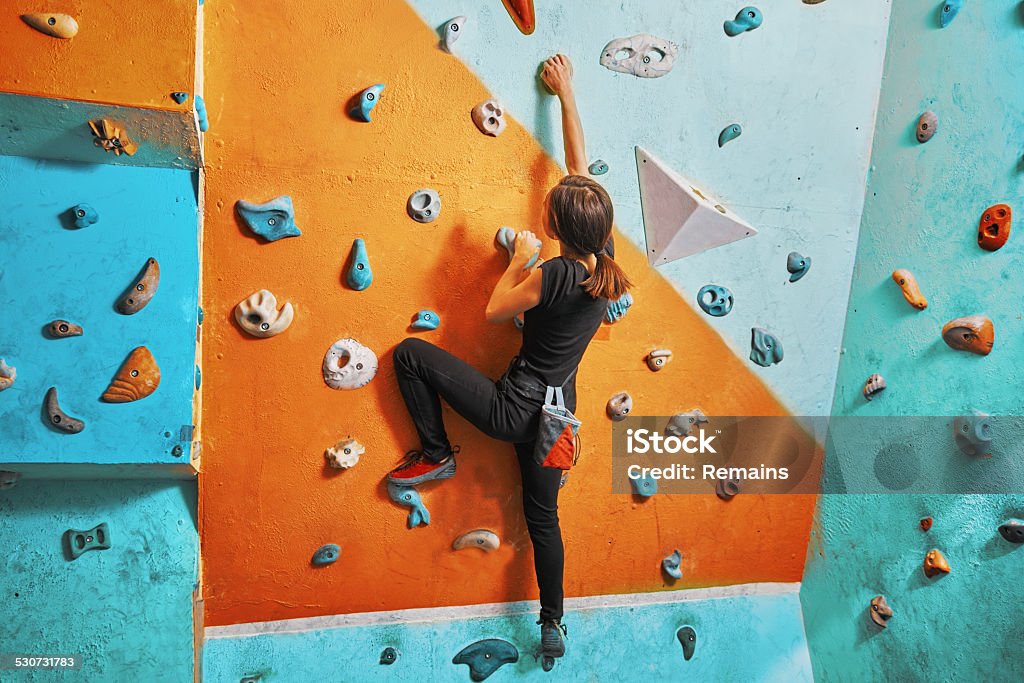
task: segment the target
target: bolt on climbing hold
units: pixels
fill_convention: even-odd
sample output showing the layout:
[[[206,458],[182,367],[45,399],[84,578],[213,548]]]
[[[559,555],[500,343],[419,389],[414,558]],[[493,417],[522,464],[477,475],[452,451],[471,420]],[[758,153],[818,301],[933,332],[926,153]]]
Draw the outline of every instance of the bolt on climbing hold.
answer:
[[[7,490],[15,487],[21,476],[21,473],[10,471],[0,471],[0,490]]]
[[[956,445],[961,451],[970,456],[990,457],[990,452],[992,437],[992,429],[989,415],[980,411],[974,410],[973,414],[956,417],[953,424],[954,438]]]
[[[461,36],[467,20],[467,16],[457,16],[446,23],[443,34],[441,44],[442,49],[450,53],[454,44]]]
[[[389,666],[395,663],[400,656],[400,652],[395,648],[391,646],[387,646],[381,653],[379,660],[379,664]]]
[[[978,243],[981,248],[988,251],[997,251],[1005,245],[1009,238],[1012,220],[1012,208],[1006,204],[996,204],[985,210],[979,222],[978,237]]]
[[[589,165],[588,170],[589,173],[594,176],[605,175],[609,170],[609,166],[605,161],[598,159]]]
[[[919,143],[926,143],[938,132],[938,117],[933,111],[926,111],[920,115],[917,123],[916,132],[916,137]]]
[[[347,469],[353,467],[358,463],[359,459],[365,452],[365,447],[355,439],[350,438],[338,442],[335,446],[328,448],[325,452],[325,457],[329,465],[334,468],[341,469]]]
[[[740,137],[742,133],[742,129],[741,125],[737,123],[733,123],[724,128],[720,133],[718,140],[718,145],[721,149],[726,144]]]
[[[678,45],[670,41],[648,34],[639,34],[633,36],[614,39],[603,48],[599,62],[604,67],[614,72],[625,73],[644,78],[657,78],[668,74],[672,69],[678,53]]]
[[[205,132],[209,130],[209,123],[207,111],[203,97],[198,94],[194,96],[194,107],[197,123],[200,131]]]
[[[170,96],[173,101],[178,104],[183,104],[187,99],[190,93],[182,91],[175,91],[170,93]]]
[[[497,248],[502,248],[506,250],[510,260],[514,257],[515,251],[515,241],[517,234],[515,230],[510,227],[502,227],[497,232],[495,236],[495,244]],[[542,244],[539,239],[534,242],[538,251],[527,263],[524,267],[524,270],[530,268],[535,264],[539,257]]]
[[[734,20],[728,20],[724,22],[724,30],[727,35],[731,37],[737,36],[744,32],[752,31],[760,27],[763,21],[763,17],[759,9],[751,5],[740,10],[737,14]]]
[[[418,492],[413,488],[388,482],[387,489],[389,497],[392,501],[410,509],[407,521],[409,529],[422,525],[426,526],[430,524],[430,516],[429,512],[423,503]]]
[[[1019,544],[1024,543],[1024,521],[1012,519],[1001,524],[998,529],[1003,538],[1010,543]]]
[[[883,595],[878,595],[871,600],[868,612],[870,620],[879,627],[886,628],[888,620],[893,617],[893,612],[891,608],[887,603]]]
[[[536,26],[536,22],[534,6],[534,0],[501,0],[516,26],[523,35],[531,35],[534,31]]]
[[[407,204],[407,212],[409,216],[419,223],[428,223],[432,222],[438,218],[442,208],[440,196],[435,190],[427,188],[415,191],[409,198]]]
[[[963,6],[963,0],[948,0],[941,7],[939,15],[939,23],[941,28],[946,28],[957,16]]]
[[[147,347],[141,346],[134,349],[125,360],[115,377],[101,396],[101,400],[111,403],[121,403],[132,402],[149,396],[157,389],[160,383],[160,370],[152,354]]]
[[[892,273],[892,279],[900,288],[906,301],[919,310],[924,310],[928,305],[928,301],[922,293],[914,276],[909,270],[903,269],[898,269]]]
[[[613,301],[609,300],[606,311],[605,317],[605,321],[610,324],[614,324],[624,317],[634,302],[632,294],[627,292],[618,299]]]
[[[275,336],[285,331],[293,321],[294,311],[291,303],[285,303],[281,309],[277,310],[277,301],[275,295],[267,290],[259,290],[237,304],[234,310],[234,318],[243,331],[251,336],[259,338],[267,338]]]
[[[793,251],[787,257],[787,270],[790,274],[790,282],[796,282],[805,276],[811,267],[811,258],[803,256],[798,252]]]
[[[942,337],[948,346],[956,350],[965,351],[979,355],[989,355],[994,345],[994,327],[992,321],[984,315],[973,315],[955,319],[947,323],[942,330]]]
[[[932,528],[933,524],[933,517],[925,517],[920,520],[919,524],[922,531],[927,532]]]
[[[664,558],[661,563],[661,566],[664,572],[670,577],[677,580],[682,578],[681,565],[681,561],[682,557],[681,552],[676,548],[674,552]]]
[[[21,19],[29,26],[36,30],[49,36],[61,39],[71,39],[76,35],[79,29],[77,21],[71,15],[56,13],[32,13],[21,15]]]
[[[83,335],[83,329],[80,325],[61,319],[53,321],[47,325],[47,333],[50,338],[57,339]]]
[[[932,549],[926,555],[923,564],[923,571],[927,577],[932,578],[941,574],[948,574],[951,570],[946,559],[940,551],[936,549]]]
[[[106,151],[113,151],[117,157],[122,153],[132,156],[138,149],[138,145],[131,140],[122,123],[106,119],[96,119],[88,122],[89,127],[94,136],[94,144]]]
[[[673,354],[671,350],[665,349],[657,349],[650,352],[646,357],[645,361],[649,369],[653,372],[657,372],[661,370],[672,360]]]
[[[465,664],[469,667],[471,679],[475,681],[483,681],[505,664],[518,662],[519,656],[518,649],[512,644],[507,641],[499,639],[484,639],[471,644],[462,649],[452,660],[453,665]]]
[[[784,357],[784,352],[780,341],[773,335],[766,330],[757,327],[752,328],[750,360],[762,367],[769,367],[774,364],[781,362]]]
[[[15,381],[17,376],[16,368],[7,364],[2,357],[0,360],[0,392],[11,387]]]
[[[123,295],[115,304],[116,311],[125,315],[132,315],[143,309],[156,294],[160,281],[160,268],[156,259],[151,257],[145,263],[140,273]]]
[[[440,323],[440,316],[432,310],[425,309],[418,312],[410,326],[416,330],[433,330],[437,329]]]
[[[341,390],[348,390],[361,388],[370,382],[376,374],[378,367],[378,359],[372,350],[351,338],[343,338],[333,343],[326,353],[322,365],[322,370],[325,383],[331,388]]]
[[[500,103],[494,99],[489,99],[475,106],[471,112],[471,118],[481,133],[489,136],[496,137],[502,134],[507,127],[507,123],[504,116],[504,110]]]
[[[636,478],[630,477],[630,481],[634,494],[645,498],[649,498],[657,493],[658,485],[657,480],[650,473],[646,473],[641,476]]]
[[[488,553],[493,552],[500,547],[500,539],[494,532],[484,529],[476,529],[459,536],[453,543],[453,549],[457,551],[468,548],[478,548]]]
[[[732,310],[734,299],[732,292],[728,288],[718,285],[710,284],[702,287],[699,291],[697,297],[697,301],[699,306],[705,313],[714,317],[722,317],[728,314]]]
[[[621,392],[612,396],[609,400],[606,406],[606,412],[609,418],[615,421],[621,421],[625,419],[633,408],[633,401],[631,396],[626,392]]]
[[[49,422],[56,430],[66,433],[73,434],[79,433],[84,430],[85,424],[82,420],[74,418],[66,414],[60,407],[56,387],[50,387],[46,393],[44,403]]]
[[[102,523],[93,528],[85,531],[69,529],[65,532],[65,537],[72,560],[76,559],[86,552],[93,550],[105,550],[111,547],[108,523]]]
[[[325,544],[316,551],[312,557],[311,564],[315,566],[323,566],[331,564],[337,561],[340,555],[341,551],[340,547],[336,544]]]
[[[676,631],[676,636],[682,647],[683,651],[684,660],[689,661],[694,654],[696,643],[696,633],[694,628],[690,626],[684,626]]]
[[[863,396],[869,401],[886,389],[887,385],[885,380],[879,373],[874,373],[867,379],[863,388]]]
[[[721,478],[716,481],[716,494],[721,500],[728,501],[740,493],[740,481],[736,479]]]
[[[700,429],[700,425],[708,423],[709,421],[704,412],[699,408],[695,408],[678,414],[670,418],[664,430],[665,435],[683,438],[691,434],[694,427]]]
[[[385,85],[381,83],[369,87],[362,91],[354,105],[349,112],[351,117],[357,120],[368,123],[372,121],[371,117],[371,113],[376,106],[380,98],[381,92],[385,89]]]
[[[81,229],[97,223],[99,217],[97,212],[89,205],[84,203],[76,205],[70,209],[72,223],[76,228]]]
[[[249,230],[269,241],[275,241],[283,238],[300,236],[301,234],[294,221],[294,211],[291,196],[283,195],[261,204],[254,203],[244,200],[238,200],[235,205],[236,210]]]
[[[349,288],[358,291],[362,291],[366,289],[372,284],[373,276],[365,243],[362,238],[356,238],[353,243],[346,273],[346,283]]]

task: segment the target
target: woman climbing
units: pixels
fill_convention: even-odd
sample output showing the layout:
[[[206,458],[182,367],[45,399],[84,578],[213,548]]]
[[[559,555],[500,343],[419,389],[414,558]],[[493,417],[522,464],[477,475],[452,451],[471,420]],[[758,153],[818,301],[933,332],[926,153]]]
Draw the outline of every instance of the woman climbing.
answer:
[[[450,445],[442,418],[440,398],[489,437],[514,443],[522,477],[524,513],[534,550],[534,562],[539,591],[542,654],[551,658],[564,656],[563,585],[564,552],[557,513],[557,501],[562,471],[539,464],[533,457],[539,419],[547,387],[563,387],[566,408],[576,410],[575,378],[577,367],[605,315],[608,302],[622,296],[632,284],[614,260],[612,240],[613,206],[605,189],[588,176],[584,139],[572,87],[572,65],[564,54],[546,60],[540,77],[561,104],[564,142],[568,175],[549,191],[544,202],[544,231],[560,244],[560,256],[543,262],[538,258],[540,243],[531,231],[517,234],[510,264],[495,287],[485,310],[488,322],[503,322],[523,314],[523,342],[519,353],[499,380],[492,381],[468,364],[426,341],[410,338],[400,343],[393,354],[398,384],[421,441],[421,450],[408,453],[402,463],[388,474],[389,483],[410,486],[455,476],[458,448]]]

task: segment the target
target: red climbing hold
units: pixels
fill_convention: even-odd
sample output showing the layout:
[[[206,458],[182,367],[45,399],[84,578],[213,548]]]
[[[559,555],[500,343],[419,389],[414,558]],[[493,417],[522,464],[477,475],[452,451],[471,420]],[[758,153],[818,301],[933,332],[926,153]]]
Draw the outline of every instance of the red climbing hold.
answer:
[[[520,31],[525,35],[531,35],[534,31],[536,27],[536,20],[533,0],[502,0],[506,9]]]
[[[920,520],[920,524],[921,530],[926,532],[929,531],[933,523],[933,519],[930,517],[925,517]]]

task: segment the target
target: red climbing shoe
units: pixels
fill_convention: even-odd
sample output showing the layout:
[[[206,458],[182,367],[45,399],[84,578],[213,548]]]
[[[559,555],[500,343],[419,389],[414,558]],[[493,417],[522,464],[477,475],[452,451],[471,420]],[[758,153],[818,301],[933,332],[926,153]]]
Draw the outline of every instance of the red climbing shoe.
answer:
[[[457,446],[450,455],[439,463],[426,458],[422,452],[414,451],[407,453],[402,463],[388,474],[388,481],[397,484],[407,486],[414,486],[428,481],[448,479],[454,477],[456,470],[455,454],[459,451]]]

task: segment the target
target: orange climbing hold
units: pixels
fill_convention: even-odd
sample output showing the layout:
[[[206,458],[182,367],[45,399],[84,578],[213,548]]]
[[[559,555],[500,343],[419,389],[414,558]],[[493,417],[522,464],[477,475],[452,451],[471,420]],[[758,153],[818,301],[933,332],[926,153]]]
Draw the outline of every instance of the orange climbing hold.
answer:
[[[990,251],[997,251],[1005,245],[1009,238],[1012,220],[1012,208],[1006,204],[997,204],[986,209],[979,222],[978,243],[981,248]]]
[[[923,571],[927,577],[932,578],[941,574],[948,574],[951,570],[949,565],[942,553],[936,549],[932,549],[926,555],[923,565]]]
[[[536,22],[534,4],[533,0],[502,0],[506,9],[520,31],[525,35],[531,35],[534,31],[536,27]]]
[[[133,350],[125,361],[115,377],[101,397],[103,401],[113,403],[122,403],[135,401],[148,396],[154,392],[160,383],[160,373],[159,368],[151,352],[143,345]]]

